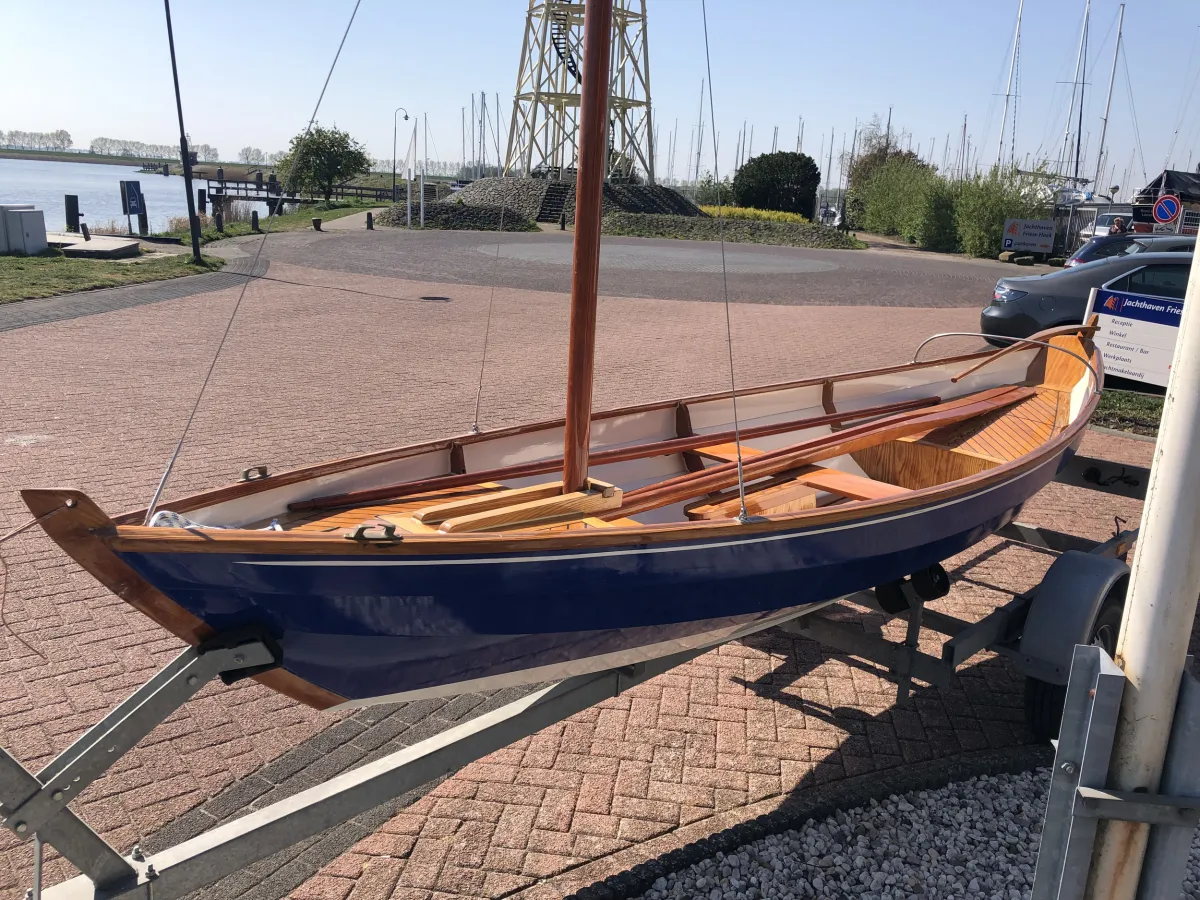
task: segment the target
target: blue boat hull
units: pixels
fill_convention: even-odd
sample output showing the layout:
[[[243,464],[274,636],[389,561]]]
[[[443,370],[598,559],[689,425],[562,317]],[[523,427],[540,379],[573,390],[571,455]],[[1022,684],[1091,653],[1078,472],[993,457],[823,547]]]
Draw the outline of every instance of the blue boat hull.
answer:
[[[659,655],[770,624],[771,617],[892,581],[952,556],[981,541],[1015,516],[1025,501],[1053,478],[1070,448],[1004,480],[956,497],[935,499],[922,506],[822,526],[770,531],[748,529],[746,535],[588,550],[520,552],[478,556],[304,556],[199,552],[118,552],[122,559],[165,595],[218,631],[251,624],[265,625],[283,646],[283,667],[304,680],[353,701],[437,693],[537,680],[636,660],[638,653]]]

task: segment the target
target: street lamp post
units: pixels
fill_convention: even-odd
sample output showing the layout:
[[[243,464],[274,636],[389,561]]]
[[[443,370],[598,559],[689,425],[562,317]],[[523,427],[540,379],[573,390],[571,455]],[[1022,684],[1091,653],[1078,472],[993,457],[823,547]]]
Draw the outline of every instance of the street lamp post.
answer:
[[[397,200],[396,191],[396,164],[397,122],[396,115],[401,111],[406,112],[404,117],[406,121],[410,118],[406,109],[402,107],[398,107],[394,112],[393,147],[393,168],[392,201],[394,204]]]

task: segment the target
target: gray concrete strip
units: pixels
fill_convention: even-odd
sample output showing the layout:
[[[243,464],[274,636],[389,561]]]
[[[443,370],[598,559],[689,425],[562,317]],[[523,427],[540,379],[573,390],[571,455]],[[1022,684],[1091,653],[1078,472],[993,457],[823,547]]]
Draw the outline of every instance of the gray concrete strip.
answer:
[[[229,259],[223,271],[155,282],[60,295],[55,297],[22,301],[0,305],[0,332],[109,312],[241,286],[249,276],[260,277],[266,274],[270,263],[262,259],[255,268],[250,258]]]

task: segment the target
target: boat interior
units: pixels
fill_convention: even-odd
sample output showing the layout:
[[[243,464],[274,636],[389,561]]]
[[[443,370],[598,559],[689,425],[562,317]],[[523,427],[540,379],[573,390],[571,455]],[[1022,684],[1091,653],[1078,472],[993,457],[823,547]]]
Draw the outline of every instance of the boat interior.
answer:
[[[562,482],[563,422],[551,422],[375,453],[272,475],[249,470],[238,485],[163,504],[151,524],[177,527],[267,530],[277,535],[340,536],[360,541],[478,534],[482,532],[533,533],[641,528],[734,519],[744,511],[739,483],[738,441],[747,515],[801,517],[834,507],[899,499],[915,491],[952,484],[1034,453],[1079,420],[1095,388],[1094,375],[1081,358],[1095,359],[1088,329],[1081,326],[1042,335],[1055,349],[1033,345],[738,392],[736,432],[728,393],[595,414],[591,427],[589,479],[583,489],[564,492]],[[117,518],[118,525],[142,526],[144,511]]]

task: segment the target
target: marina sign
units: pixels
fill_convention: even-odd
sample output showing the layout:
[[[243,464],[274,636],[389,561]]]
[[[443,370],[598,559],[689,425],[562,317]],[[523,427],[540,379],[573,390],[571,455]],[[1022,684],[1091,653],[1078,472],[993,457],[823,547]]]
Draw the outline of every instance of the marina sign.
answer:
[[[1093,288],[1084,318],[1085,323],[1095,313],[1098,317],[1098,328],[1095,339],[1102,356],[1106,373],[1164,388],[1168,383],[1184,301]]]
[[[1053,220],[1033,220],[1009,219],[1005,221],[1001,250],[1026,251],[1048,254],[1052,252],[1055,228]]]

